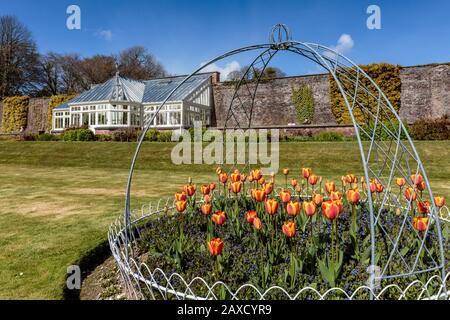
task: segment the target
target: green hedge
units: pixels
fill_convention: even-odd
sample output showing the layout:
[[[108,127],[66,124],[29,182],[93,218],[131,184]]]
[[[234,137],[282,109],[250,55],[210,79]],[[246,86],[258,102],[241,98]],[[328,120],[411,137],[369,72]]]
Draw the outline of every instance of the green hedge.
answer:
[[[400,73],[401,66],[393,65],[384,63],[372,64],[360,66],[362,70],[368,74],[381,89],[396,111],[397,113],[400,108],[401,84]],[[334,78],[330,75],[329,79],[331,108],[338,124],[351,124],[351,118],[344,100]],[[369,95],[360,88],[358,90],[359,101],[375,115],[377,107],[377,95],[375,94],[375,98]],[[355,85],[343,76],[339,76],[339,79],[345,88],[351,92],[355,91]],[[366,118],[358,106],[354,108],[354,116],[359,123],[366,122]],[[359,78],[360,82],[366,86],[371,92],[376,92],[373,84],[367,78]],[[356,79],[356,71],[352,69],[347,71]],[[382,121],[386,120],[386,115],[382,114],[381,117],[385,117]]]
[[[70,129],[65,131],[62,136],[62,140],[67,141],[94,141],[95,137],[92,131],[88,129],[82,128],[80,129]]]
[[[73,94],[63,94],[61,95],[55,95],[50,98],[50,100],[47,111],[47,121],[48,119],[47,126],[47,131],[51,131],[52,127],[53,109],[58,106],[70,100],[76,96]]]
[[[297,88],[292,87],[292,93],[291,98],[296,110],[296,117],[299,124],[312,123],[314,116],[314,100],[312,91],[310,87],[305,85],[303,85]]]
[[[5,132],[13,132],[20,131],[22,127],[25,129],[27,125],[28,108],[29,102],[29,97],[25,96],[14,96],[12,97],[8,97],[3,100],[3,107],[2,130]]]

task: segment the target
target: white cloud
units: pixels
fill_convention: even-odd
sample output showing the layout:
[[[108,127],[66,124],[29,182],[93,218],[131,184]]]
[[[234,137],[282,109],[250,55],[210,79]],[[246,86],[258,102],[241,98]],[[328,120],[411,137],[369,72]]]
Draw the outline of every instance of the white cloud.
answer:
[[[113,36],[113,34],[111,30],[100,30],[95,33],[96,36],[103,39],[107,41],[111,41]]]
[[[350,52],[354,45],[354,42],[351,36],[347,34],[343,33],[339,38],[336,46],[333,46],[332,49],[333,49],[339,53],[344,54]]]
[[[238,71],[241,68],[240,63],[234,60],[226,64],[225,67],[221,67],[218,65],[214,63],[210,65],[209,65],[202,70],[202,72],[211,72],[215,71],[220,72],[221,80],[221,81],[227,79],[228,74],[234,71]],[[202,66],[206,64],[206,62],[204,62],[199,65]]]

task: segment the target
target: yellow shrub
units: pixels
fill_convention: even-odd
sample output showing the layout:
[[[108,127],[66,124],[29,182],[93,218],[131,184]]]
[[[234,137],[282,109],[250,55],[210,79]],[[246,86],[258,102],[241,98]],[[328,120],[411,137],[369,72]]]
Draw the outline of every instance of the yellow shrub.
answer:
[[[27,125],[28,107],[29,101],[29,97],[25,96],[14,96],[12,97],[8,97],[3,100],[3,107],[2,130],[5,132],[12,132],[19,131],[22,127],[25,129]]]
[[[400,74],[401,67],[397,65],[392,65],[384,63],[372,64],[360,66],[362,70],[368,74],[381,89],[397,112],[400,108],[401,83]],[[351,118],[344,100],[334,78],[330,75],[329,81],[330,85],[330,98],[331,108],[337,122],[341,124],[347,124],[351,123]],[[358,88],[358,94],[359,102],[375,114],[377,109],[377,94],[374,85],[367,79],[359,78],[360,82],[368,88],[375,96],[375,98],[365,93],[362,88]],[[354,93],[355,87],[353,83],[343,76],[339,76],[339,80],[348,91]],[[361,123],[365,123],[366,119],[363,112],[359,107],[355,107],[353,112],[356,120]],[[348,69],[352,76],[356,78],[356,71]],[[383,117],[387,117],[384,113]],[[353,102],[349,101],[350,105]],[[352,99],[348,97],[346,99]]]

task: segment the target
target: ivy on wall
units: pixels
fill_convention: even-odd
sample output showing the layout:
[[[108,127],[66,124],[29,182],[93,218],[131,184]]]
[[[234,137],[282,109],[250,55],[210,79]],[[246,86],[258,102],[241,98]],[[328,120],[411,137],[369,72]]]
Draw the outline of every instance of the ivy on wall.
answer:
[[[21,128],[26,128],[27,124],[29,97],[25,96],[14,96],[12,97],[8,97],[3,100],[3,106],[2,129],[5,132],[16,132],[21,130]]]
[[[368,74],[381,89],[394,108],[397,113],[400,108],[401,85],[400,72],[401,67],[397,65],[393,65],[384,63],[372,64],[360,66],[362,70]],[[351,118],[344,100],[334,78],[330,75],[329,79],[330,89],[330,96],[331,108],[338,124],[347,124],[351,123]],[[358,93],[359,102],[375,115],[377,108],[377,98],[367,94],[360,86]],[[356,71],[353,69],[348,69],[349,74],[345,76],[339,76],[339,79],[345,88],[350,92],[354,92],[356,88],[353,83],[345,77],[351,77],[356,79]],[[355,118],[358,122],[365,122],[366,118],[363,111],[360,107],[356,106],[353,111]],[[359,78],[361,83],[372,92],[376,92],[374,85],[367,79],[363,78]],[[384,113],[382,117],[388,117]]]
[[[314,118],[314,100],[312,91],[310,87],[306,85],[301,85],[299,88],[292,87],[292,101],[295,107],[296,111],[296,117],[298,124],[302,124],[311,123]]]
[[[76,96],[73,94],[63,94],[59,95],[54,95],[50,98],[50,102],[48,106],[47,113],[47,118],[48,120],[47,125],[47,129],[49,132],[52,128],[53,109],[58,106],[74,98]]]

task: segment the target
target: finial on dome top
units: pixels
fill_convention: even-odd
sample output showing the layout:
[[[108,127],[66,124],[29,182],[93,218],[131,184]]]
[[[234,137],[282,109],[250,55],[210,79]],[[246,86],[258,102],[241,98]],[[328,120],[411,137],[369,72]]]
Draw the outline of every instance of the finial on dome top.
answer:
[[[277,45],[291,41],[291,33],[289,29],[285,24],[279,23],[272,27],[269,38],[269,40],[271,44]]]
[[[116,76],[119,76],[120,75],[118,62],[116,60],[115,62]]]

